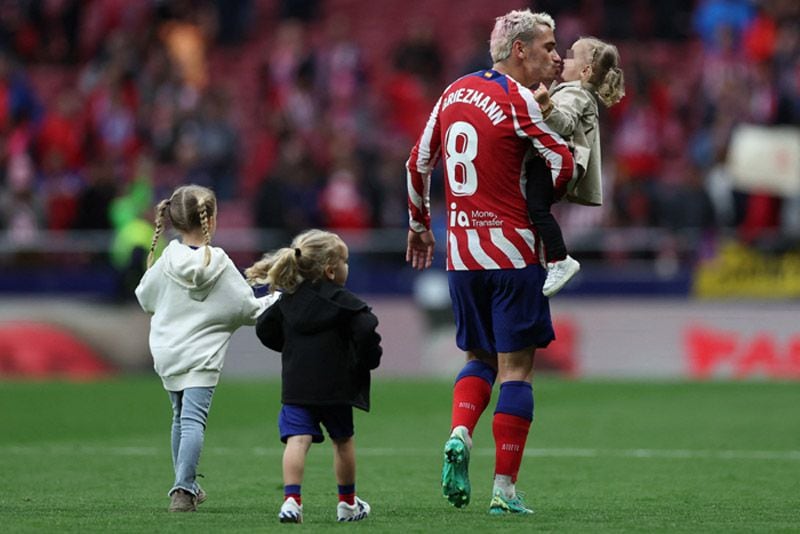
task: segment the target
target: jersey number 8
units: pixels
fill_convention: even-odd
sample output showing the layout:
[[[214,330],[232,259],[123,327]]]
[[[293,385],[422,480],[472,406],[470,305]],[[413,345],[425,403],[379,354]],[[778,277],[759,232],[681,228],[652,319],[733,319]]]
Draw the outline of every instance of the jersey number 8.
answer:
[[[456,121],[448,129],[445,136],[445,163],[448,180],[452,194],[456,196],[470,196],[476,192],[478,184],[478,178],[476,169],[473,163],[478,153],[478,133],[470,123],[462,121]]]

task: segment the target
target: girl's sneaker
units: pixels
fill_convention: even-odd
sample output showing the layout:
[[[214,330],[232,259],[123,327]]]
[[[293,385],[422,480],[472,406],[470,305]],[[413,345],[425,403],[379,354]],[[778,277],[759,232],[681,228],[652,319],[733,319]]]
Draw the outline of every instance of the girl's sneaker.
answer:
[[[350,521],[358,521],[364,519],[369,515],[371,508],[369,504],[356,496],[355,499],[355,503],[351,505],[343,501],[338,503],[337,508],[337,518],[339,522]]]
[[[557,293],[580,269],[580,263],[567,254],[566,259],[555,262],[547,263],[547,276],[543,288],[543,294],[547,297],[551,297]]]
[[[289,497],[283,502],[278,516],[281,523],[302,523],[302,505],[297,503],[297,502],[293,497]]]

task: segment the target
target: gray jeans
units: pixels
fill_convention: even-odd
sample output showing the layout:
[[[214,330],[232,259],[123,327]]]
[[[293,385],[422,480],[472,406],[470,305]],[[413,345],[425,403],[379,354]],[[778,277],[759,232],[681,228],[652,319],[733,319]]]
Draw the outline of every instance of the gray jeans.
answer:
[[[196,481],[196,471],[203,445],[206,423],[215,387],[193,387],[177,392],[169,391],[173,412],[171,435],[172,455],[175,474],[175,482],[169,493],[170,495],[179,488],[196,495],[198,491],[198,485]]]

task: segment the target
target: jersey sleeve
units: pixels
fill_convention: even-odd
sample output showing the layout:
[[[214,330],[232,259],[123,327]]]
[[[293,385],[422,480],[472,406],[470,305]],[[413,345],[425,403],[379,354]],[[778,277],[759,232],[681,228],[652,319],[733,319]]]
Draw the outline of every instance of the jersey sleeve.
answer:
[[[413,148],[406,164],[409,217],[409,227],[416,232],[422,232],[430,229],[430,183],[431,173],[440,156],[441,135],[441,124],[439,118],[442,100],[440,98],[430,115],[422,134]]]
[[[545,123],[539,106],[530,90],[518,84],[512,84],[509,88],[514,122],[517,136],[530,138],[535,149],[546,161],[551,173],[555,191],[555,198],[559,199],[566,193],[567,185],[574,175],[575,171],[574,159],[565,141]]]

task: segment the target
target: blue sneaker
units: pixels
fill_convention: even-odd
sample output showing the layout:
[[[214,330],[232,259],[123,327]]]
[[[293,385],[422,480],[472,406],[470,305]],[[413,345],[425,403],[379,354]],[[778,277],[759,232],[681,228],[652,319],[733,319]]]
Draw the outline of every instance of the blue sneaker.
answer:
[[[459,508],[466,506],[469,502],[471,490],[468,473],[469,457],[470,453],[468,443],[469,437],[465,427],[458,427],[454,429],[444,447],[444,463],[442,473],[442,488],[443,494],[454,507]]]
[[[516,514],[533,514],[534,510],[527,508],[527,507],[519,493],[512,498],[508,498],[504,495],[503,491],[499,489],[495,489],[490,505],[489,514],[493,515]]]

